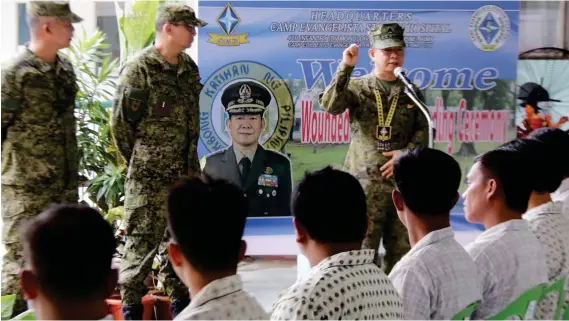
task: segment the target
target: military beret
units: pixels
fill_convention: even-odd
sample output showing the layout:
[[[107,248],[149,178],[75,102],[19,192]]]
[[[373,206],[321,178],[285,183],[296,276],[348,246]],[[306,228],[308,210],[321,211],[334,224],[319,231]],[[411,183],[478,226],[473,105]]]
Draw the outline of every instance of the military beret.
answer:
[[[84,20],[81,17],[71,11],[69,1],[30,1],[27,5],[27,14],[34,17],[54,17],[59,19],[68,21],[72,23],[78,23]]]
[[[400,25],[395,23],[389,24],[382,24],[374,26],[368,33],[369,38],[370,42],[370,47],[378,49],[384,49],[394,47],[406,47],[404,39],[404,29]]]
[[[165,4],[160,6],[157,11],[156,22],[163,23],[183,23],[187,25],[191,26],[204,27],[209,23],[197,18],[194,10],[190,6],[179,4]]]
[[[241,81],[233,84],[227,87],[224,91],[221,98],[221,102],[227,113],[231,115],[244,114],[263,114],[267,108],[271,101],[271,94],[266,88],[261,85],[251,81]]]

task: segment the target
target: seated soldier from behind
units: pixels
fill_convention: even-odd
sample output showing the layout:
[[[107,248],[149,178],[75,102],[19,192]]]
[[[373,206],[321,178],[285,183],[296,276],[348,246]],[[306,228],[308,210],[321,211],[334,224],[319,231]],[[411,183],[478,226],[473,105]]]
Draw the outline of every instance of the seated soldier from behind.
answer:
[[[553,202],[563,202],[562,213],[569,219],[569,132],[556,128],[541,128],[533,131],[528,137],[536,139],[542,142],[547,146],[548,152],[551,156],[546,162],[538,165],[549,166],[550,160],[555,160],[560,167],[562,182],[556,191],[550,194]]]
[[[449,155],[439,150],[416,148],[404,153],[395,160],[394,175],[397,189],[393,191],[393,201],[401,222],[406,226],[412,248],[409,253],[398,262],[388,276],[401,296],[403,301],[405,318],[410,320],[449,319],[473,303],[482,300],[481,286],[476,267],[472,259],[463,247],[456,241],[454,233],[450,225],[450,212],[459,198],[458,190],[461,179],[460,165]]]
[[[237,265],[244,256],[246,249],[246,243],[242,238],[248,212],[248,203],[242,191],[236,186],[224,180],[213,180],[206,175],[205,177],[184,178],[170,191],[167,202],[168,210],[167,218],[169,231],[172,238],[168,248],[170,259],[177,275],[189,289],[191,299],[190,303],[174,320],[210,320],[229,319],[238,320],[267,319],[268,316],[256,299],[243,290],[243,284],[237,273]]]
[[[96,210],[82,205],[60,205],[53,206],[26,223],[22,230],[22,239],[24,250],[25,268],[20,274],[20,283],[25,296],[31,304],[37,320],[112,320],[112,315],[107,315],[108,307],[105,300],[111,296],[118,280],[118,272],[110,266],[117,247],[112,228]]]
[[[463,195],[465,216],[468,222],[482,224],[487,229],[465,248],[476,263],[481,278],[483,299],[481,304],[473,315],[473,319],[485,319],[494,315],[518,298],[522,293],[548,281],[544,252],[539,241],[529,229],[528,222],[522,219],[522,214],[526,211],[532,188],[523,175],[529,169],[525,167],[526,163],[512,147],[512,141],[486,153],[477,158],[467,177],[467,188]]]
[[[293,221],[296,232],[296,239],[301,251],[307,258],[312,268],[307,277],[281,293],[274,304],[271,319],[275,320],[308,319],[401,319],[403,315],[403,305],[395,289],[383,271],[374,262],[375,251],[370,249],[361,250],[361,244],[366,234],[368,221],[366,199],[363,189],[356,178],[345,172],[327,168],[307,174],[299,184],[293,194],[292,206],[294,217]]]

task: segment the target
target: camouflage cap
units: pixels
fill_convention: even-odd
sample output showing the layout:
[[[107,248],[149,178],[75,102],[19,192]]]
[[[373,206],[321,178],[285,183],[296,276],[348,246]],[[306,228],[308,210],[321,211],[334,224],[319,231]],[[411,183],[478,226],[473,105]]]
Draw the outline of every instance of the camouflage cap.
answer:
[[[368,33],[370,42],[370,46],[377,49],[383,49],[393,47],[406,47],[404,39],[404,29],[400,25],[395,23],[389,24],[382,24],[374,26]]]
[[[203,27],[207,25],[208,23],[196,17],[195,12],[190,6],[179,4],[166,4],[159,7],[157,13],[156,21],[163,23],[183,23],[192,26]]]
[[[70,5],[68,1],[30,1],[27,5],[27,14],[34,17],[53,17],[71,22],[72,23],[80,23],[84,19],[71,11]]]

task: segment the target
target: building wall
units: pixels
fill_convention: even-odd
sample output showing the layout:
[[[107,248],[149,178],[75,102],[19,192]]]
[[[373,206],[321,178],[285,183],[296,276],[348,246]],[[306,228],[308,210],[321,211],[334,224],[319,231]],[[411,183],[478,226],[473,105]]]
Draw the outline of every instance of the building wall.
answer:
[[[109,50],[114,56],[118,58],[119,50],[118,30],[116,18],[116,14],[114,9],[115,1],[72,0],[70,1],[71,9],[84,19],[81,23],[75,24],[76,35],[84,31],[88,34],[94,31],[98,28],[107,34],[107,41],[110,45]],[[0,23],[1,23],[2,46],[0,46],[0,61],[4,62],[16,53],[29,39],[29,31],[26,24],[25,6],[27,1],[23,0],[1,0],[2,4],[1,17]],[[188,51],[192,58],[197,61],[197,41],[195,41],[193,46]],[[191,6],[197,11],[197,0],[185,0],[184,2]],[[123,4],[128,1],[116,1]]]

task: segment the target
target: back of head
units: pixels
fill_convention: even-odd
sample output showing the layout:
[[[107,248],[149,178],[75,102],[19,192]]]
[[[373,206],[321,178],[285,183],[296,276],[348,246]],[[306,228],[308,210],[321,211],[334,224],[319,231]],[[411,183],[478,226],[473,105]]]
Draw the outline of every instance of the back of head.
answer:
[[[248,211],[248,203],[242,191],[236,186],[224,180],[211,178],[207,176],[201,177],[184,178],[173,187],[168,196],[168,227],[172,237],[180,247],[184,256],[194,268],[203,273],[210,271],[223,271],[236,269],[238,263],[240,248]]]
[[[563,167],[556,158],[558,152],[537,139],[527,138],[523,138],[512,141],[508,147],[517,152],[522,161],[525,163],[523,175],[523,179],[528,181],[533,191],[540,193],[552,193],[557,190],[562,180],[562,175]],[[564,166],[569,167],[568,162]]]
[[[501,195],[507,208],[513,211],[521,213],[526,212],[530,195],[532,191],[531,185],[524,177],[524,171],[527,170],[526,166],[526,162],[514,148],[515,140],[504,144],[495,149],[485,153],[475,159],[480,163],[485,176],[495,179],[498,183],[498,188]]]
[[[80,205],[60,205],[51,207],[25,224],[22,229],[22,239],[24,247],[24,254],[27,262],[37,276],[39,286],[44,293],[53,298],[68,300],[81,300],[104,299],[108,296],[112,259],[116,251],[116,241],[114,237],[112,228],[95,209]]]
[[[540,128],[530,133],[529,138],[537,139],[545,144],[548,151],[548,155],[547,164],[552,164],[559,167],[563,179],[569,177],[569,133],[558,128]]]
[[[292,210],[296,219],[306,230],[312,239],[321,243],[355,243],[362,242],[367,229],[367,215],[366,198],[363,189],[357,179],[348,173],[338,170],[334,170],[329,166],[323,169],[309,173],[298,183],[292,197]]]
[[[420,215],[448,215],[456,203],[461,179],[461,170],[457,161],[451,156],[439,150],[427,148],[415,148],[404,153],[397,158],[394,165],[394,175],[397,188],[399,190],[406,205],[413,213]]]

